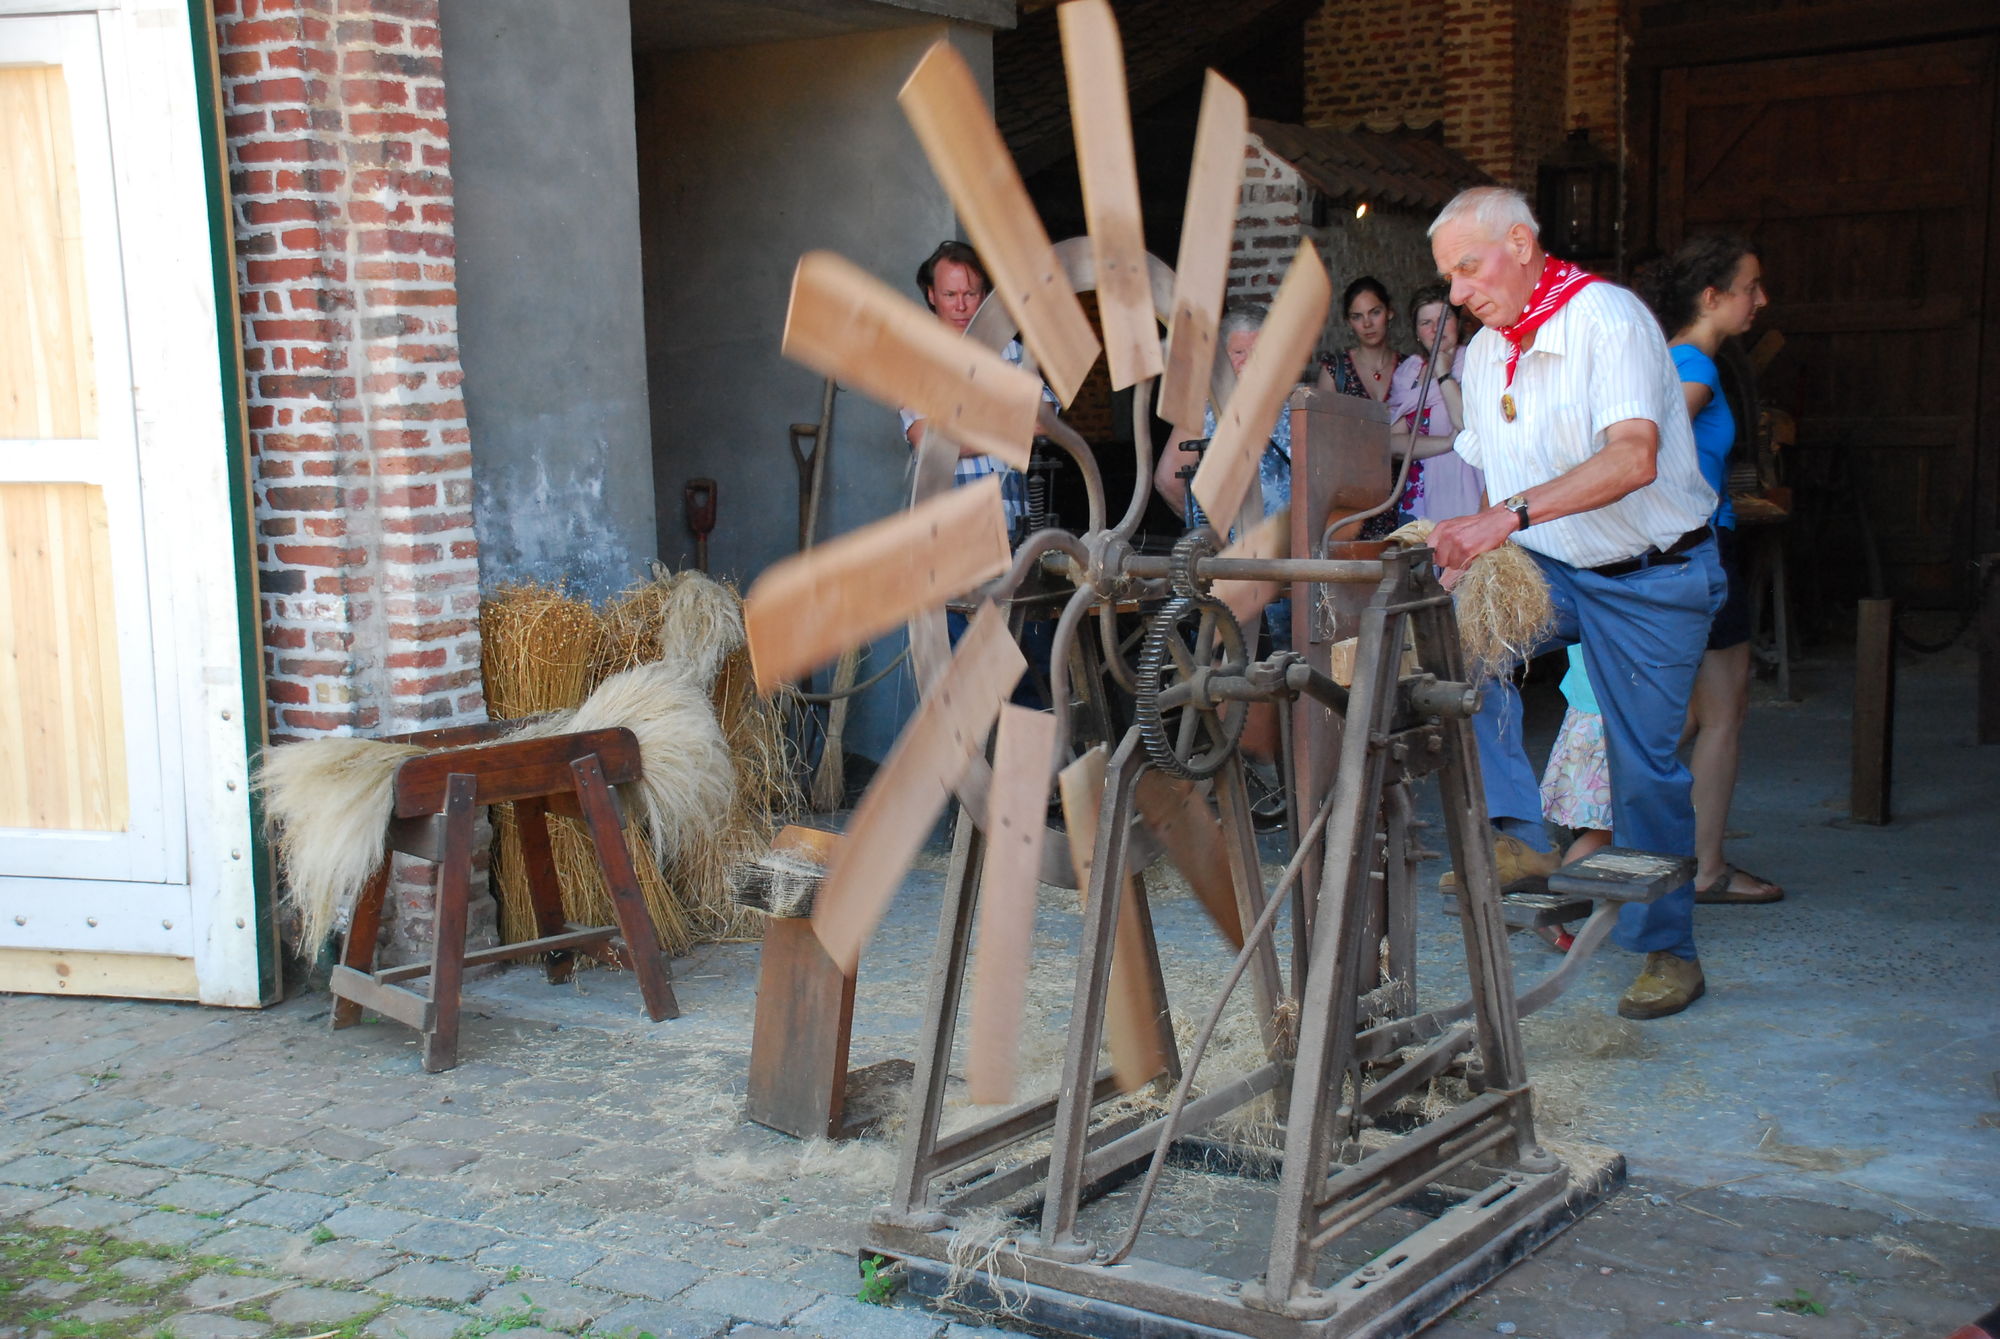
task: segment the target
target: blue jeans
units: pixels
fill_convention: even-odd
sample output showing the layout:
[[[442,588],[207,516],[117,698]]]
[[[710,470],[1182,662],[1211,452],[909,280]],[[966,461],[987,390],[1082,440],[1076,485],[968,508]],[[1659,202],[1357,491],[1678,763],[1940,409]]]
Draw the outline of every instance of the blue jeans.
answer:
[[[1619,577],[1602,576],[1531,552],[1548,581],[1557,617],[1549,640],[1533,650],[1579,642],[1603,717],[1611,785],[1614,837],[1620,846],[1677,855],[1694,855],[1694,822],[1690,774],[1676,755],[1695,676],[1706,646],[1709,623],[1726,596],[1726,580],[1712,539],[1687,552],[1685,563],[1654,566]],[[1487,683],[1475,728],[1490,817],[1545,851],[1539,784],[1521,741],[1522,710],[1517,689],[1505,678]],[[1690,882],[1649,904],[1624,905],[1613,941],[1636,952],[1671,951],[1689,960],[1696,958],[1693,931],[1694,889]]]

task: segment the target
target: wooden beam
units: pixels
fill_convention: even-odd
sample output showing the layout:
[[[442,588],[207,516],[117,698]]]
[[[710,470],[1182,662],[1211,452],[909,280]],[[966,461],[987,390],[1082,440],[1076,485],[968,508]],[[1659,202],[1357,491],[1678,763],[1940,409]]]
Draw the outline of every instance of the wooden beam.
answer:
[[[1232,948],[1241,949],[1244,937],[1229,862],[1228,840],[1197,783],[1149,769],[1139,780],[1135,801],[1146,823],[1160,841],[1172,862],[1187,880],[1200,903]]]
[[[966,1071],[970,1100],[981,1105],[1013,1101],[1028,974],[1030,969],[1038,883],[1051,770],[1057,745],[1056,719],[1052,714],[1009,705],[1001,709],[985,826],[986,842],[979,887],[978,919]]]
[[[939,41],[928,51],[897,97],[935,172],[951,198],[1004,307],[1012,317],[1041,374],[1065,406],[1074,399],[1101,347],[1069,282],[965,60],[948,41]]]
[[[756,580],[744,602],[745,630],[757,687],[763,693],[862,644],[1004,572],[1012,559],[998,477],[952,490],[773,565]]]
[[[1873,825],[1887,824],[1891,817],[1895,682],[1894,602],[1888,599],[1863,599],[1857,602],[1857,640],[1853,718],[1850,806],[1852,820]]]
[[[1230,400],[1219,412],[1217,431],[1191,484],[1197,499],[1209,517],[1235,517],[1251,483],[1257,478],[1257,463],[1278,414],[1320,335],[1331,296],[1329,277],[1310,241],[1301,242]]]
[[[1158,400],[1158,415],[1192,437],[1201,435],[1212,370],[1218,353],[1217,330],[1223,306],[1245,157],[1248,107],[1241,92],[1211,69],[1206,75],[1184,210],[1165,363]]]
[[[1019,470],[1029,463],[1042,390],[1037,379],[993,350],[955,334],[942,322],[844,258],[824,250],[803,255],[796,269],[782,343],[784,355],[892,407],[907,406],[961,444],[994,455]]]
[[[1162,371],[1162,357],[1150,283],[1123,58],[1117,25],[1108,0],[1067,0],[1058,10],[1080,183],[1095,265],[1097,303],[1112,389],[1123,390]]]
[[[842,842],[836,849],[814,906],[812,925],[832,961],[845,973],[853,976],[863,949],[970,761],[982,750],[995,717],[1027,666],[1008,630],[1006,616],[989,602],[983,605],[963,637],[945,674],[928,692],[855,811]]]
[[[1147,962],[1152,947],[1146,941],[1146,921],[1131,875],[1121,878],[1117,892],[1119,902],[1105,1007],[1104,1034],[1120,1090],[1134,1091],[1168,1068],[1168,1056],[1159,1036],[1167,1002],[1154,991]],[[1080,896],[1088,898],[1109,755],[1106,746],[1099,744],[1072,762],[1058,777],[1071,855]]]

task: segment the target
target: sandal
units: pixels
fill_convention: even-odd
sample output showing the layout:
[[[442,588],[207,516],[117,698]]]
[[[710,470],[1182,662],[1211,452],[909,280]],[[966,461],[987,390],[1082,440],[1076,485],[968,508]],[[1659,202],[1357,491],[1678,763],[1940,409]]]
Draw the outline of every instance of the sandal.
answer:
[[[1703,904],[1765,904],[1781,900],[1784,896],[1783,888],[1746,870],[1741,870],[1732,865],[1725,865],[1722,875],[1707,887],[1696,887],[1695,902]],[[1730,886],[1739,873],[1756,884],[1763,886],[1761,890],[1735,891]]]

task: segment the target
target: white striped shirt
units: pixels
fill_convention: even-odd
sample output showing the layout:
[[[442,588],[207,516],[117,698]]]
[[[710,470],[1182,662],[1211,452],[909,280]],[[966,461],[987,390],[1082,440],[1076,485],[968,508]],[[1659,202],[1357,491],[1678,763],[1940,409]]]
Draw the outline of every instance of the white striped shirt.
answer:
[[[1606,429],[1625,419],[1648,419],[1660,429],[1655,481],[1600,509],[1532,524],[1512,538],[1527,548],[1581,568],[1629,559],[1653,547],[1664,547],[1709,520],[1717,498],[1701,475],[1680,379],[1655,318],[1635,294],[1607,282],[1584,287],[1535,333],[1533,346],[1522,355],[1510,388],[1505,381],[1506,341],[1496,330],[1482,329],[1469,344],[1462,376],[1466,427],[1454,445],[1461,458],[1484,471],[1487,497],[1495,502],[1555,478],[1583,463],[1604,446]],[[1502,395],[1510,395],[1517,413],[1510,423],[1503,414]]]

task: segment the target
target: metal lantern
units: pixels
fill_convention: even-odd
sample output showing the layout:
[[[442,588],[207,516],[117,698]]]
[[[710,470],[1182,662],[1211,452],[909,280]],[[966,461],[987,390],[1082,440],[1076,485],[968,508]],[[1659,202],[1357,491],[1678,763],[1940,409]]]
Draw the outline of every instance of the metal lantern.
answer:
[[[1572,130],[1562,145],[1538,169],[1538,213],[1541,221],[1543,242],[1551,252],[1575,261],[1612,261],[1616,257],[1618,232],[1618,167],[1611,157],[1592,142],[1586,129]]]

